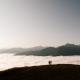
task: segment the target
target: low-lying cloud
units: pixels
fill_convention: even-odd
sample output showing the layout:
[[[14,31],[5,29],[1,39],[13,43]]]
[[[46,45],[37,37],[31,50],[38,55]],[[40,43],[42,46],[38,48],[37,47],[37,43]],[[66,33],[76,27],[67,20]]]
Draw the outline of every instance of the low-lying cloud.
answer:
[[[80,65],[80,56],[55,56],[57,57],[53,56],[23,56],[25,55],[19,56],[20,55],[16,56],[13,54],[0,54],[0,71],[3,70],[11,68],[16,67],[31,66],[35,66],[42,65],[47,65],[49,60],[51,60],[53,64],[76,64]]]

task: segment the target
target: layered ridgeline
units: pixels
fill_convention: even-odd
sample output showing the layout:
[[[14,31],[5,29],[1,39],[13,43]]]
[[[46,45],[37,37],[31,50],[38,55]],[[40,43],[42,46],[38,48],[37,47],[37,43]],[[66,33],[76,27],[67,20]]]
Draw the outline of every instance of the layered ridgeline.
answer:
[[[29,51],[36,51],[44,49],[44,47],[40,46],[36,46],[38,47],[26,48],[14,48],[4,49],[0,49],[0,53],[21,53]]]
[[[71,44],[67,44],[56,48],[54,47],[48,47],[40,50],[34,51],[27,51],[19,53],[16,54],[20,55],[30,55],[43,56],[62,56],[60,55],[64,56],[75,55],[80,55],[80,46],[78,45]]]
[[[80,45],[68,44],[64,45],[63,45],[56,48],[54,47],[46,47],[46,48],[41,46],[30,48],[16,48],[8,49],[0,50],[0,53],[15,53],[17,55],[29,55],[42,56],[65,56],[76,55],[80,55]]]
[[[48,47],[40,50],[34,51],[26,51],[21,53],[17,53],[17,54],[22,55],[30,55],[43,56],[62,56],[60,55],[65,56],[76,55],[80,55],[80,46],[79,45],[69,44],[65,44],[67,45],[60,46],[56,48],[54,47]]]

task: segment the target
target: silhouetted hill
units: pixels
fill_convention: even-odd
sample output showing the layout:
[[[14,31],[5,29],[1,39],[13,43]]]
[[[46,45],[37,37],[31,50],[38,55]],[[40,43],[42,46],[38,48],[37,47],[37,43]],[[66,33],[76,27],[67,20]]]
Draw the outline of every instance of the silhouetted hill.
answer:
[[[39,66],[29,67],[15,68],[0,72],[0,80],[80,80],[80,65],[76,65],[64,64],[59,64],[57,65],[51,65]]]
[[[80,55],[80,46],[78,45],[71,44],[67,44],[56,48],[52,47],[48,47],[40,50],[34,51],[25,51],[21,53],[17,53],[17,55],[30,55],[43,56],[58,56],[62,55],[65,56],[76,55]]]

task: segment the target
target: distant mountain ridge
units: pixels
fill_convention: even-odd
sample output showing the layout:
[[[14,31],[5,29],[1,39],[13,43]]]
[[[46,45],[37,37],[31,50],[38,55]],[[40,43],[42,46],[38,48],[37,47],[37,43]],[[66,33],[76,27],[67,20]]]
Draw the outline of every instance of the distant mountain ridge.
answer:
[[[76,55],[80,55],[80,45],[71,44],[67,43],[67,44],[57,47],[58,48],[52,47],[46,47],[40,46],[29,48],[16,48],[6,49],[2,49],[1,48],[0,53],[15,53],[17,55],[29,55],[42,56],[62,56],[60,55],[65,56]]]
[[[40,50],[34,51],[26,51],[21,53],[17,53],[17,55],[30,55],[43,56],[62,56],[60,55],[65,56],[76,55],[80,55],[80,46],[79,45],[69,44],[70,43],[63,45],[56,48],[54,47],[48,47]]]
[[[19,53],[27,51],[35,51],[40,50],[45,48],[41,46],[35,46],[37,47],[27,48],[16,48],[4,49],[0,49],[0,53]]]

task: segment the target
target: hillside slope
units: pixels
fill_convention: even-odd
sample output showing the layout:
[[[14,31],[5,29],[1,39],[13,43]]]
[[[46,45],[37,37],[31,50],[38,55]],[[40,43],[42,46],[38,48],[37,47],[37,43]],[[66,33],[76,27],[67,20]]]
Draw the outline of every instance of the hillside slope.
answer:
[[[39,66],[29,67],[15,68],[0,72],[0,80],[80,80],[80,66],[78,65],[63,64],[59,64],[57,65],[51,65]]]

